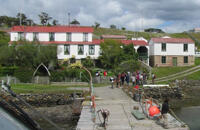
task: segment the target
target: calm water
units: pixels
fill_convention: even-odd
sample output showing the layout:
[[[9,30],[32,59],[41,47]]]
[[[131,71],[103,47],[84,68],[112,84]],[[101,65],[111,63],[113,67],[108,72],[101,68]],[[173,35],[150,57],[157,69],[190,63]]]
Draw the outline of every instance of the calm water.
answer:
[[[187,124],[188,124],[191,130],[200,130],[200,106],[196,106],[198,107],[184,107],[175,111],[174,111],[179,118]]]

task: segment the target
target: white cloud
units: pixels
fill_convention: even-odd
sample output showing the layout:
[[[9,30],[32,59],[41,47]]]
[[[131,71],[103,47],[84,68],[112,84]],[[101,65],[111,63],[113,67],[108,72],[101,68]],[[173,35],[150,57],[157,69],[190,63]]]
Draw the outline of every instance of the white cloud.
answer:
[[[103,26],[108,27],[112,24],[114,24],[118,27],[125,27],[129,30],[139,30],[142,28],[157,27],[162,24],[168,21],[172,21],[173,25],[168,25],[162,29],[172,32],[179,32],[190,29],[194,27],[200,27],[200,16],[199,18],[200,10],[200,0],[164,0],[158,0],[160,1],[152,0],[91,0],[45,0],[0,0],[0,15],[4,15],[11,16],[15,17],[20,10],[24,13],[30,18],[39,23],[39,19],[38,15],[43,11],[46,12],[55,19],[59,20],[59,23],[66,24],[67,20],[67,13],[70,12],[71,14],[71,19],[75,18],[83,25],[93,25],[95,21],[100,23],[102,27]],[[188,22],[188,27],[183,25]]]

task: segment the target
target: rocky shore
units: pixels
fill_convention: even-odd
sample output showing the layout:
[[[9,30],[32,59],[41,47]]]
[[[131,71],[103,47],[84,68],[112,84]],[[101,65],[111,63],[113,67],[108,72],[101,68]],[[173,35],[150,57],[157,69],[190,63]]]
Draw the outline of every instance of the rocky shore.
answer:
[[[56,128],[52,126],[52,125],[42,118],[42,116],[44,116],[48,119],[52,121],[61,128],[73,130],[76,127],[79,116],[81,112],[81,108],[82,100],[79,100],[75,98],[80,98],[84,95],[81,93],[75,93],[71,94],[23,94],[17,95],[26,102],[32,106],[30,107],[28,106],[17,98],[13,97],[10,95],[0,95],[2,96],[6,99],[12,100],[12,102],[19,106],[23,110],[29,115],[31,119],[35,120],[40,126],[42,129],[47,130],[55,130]]]

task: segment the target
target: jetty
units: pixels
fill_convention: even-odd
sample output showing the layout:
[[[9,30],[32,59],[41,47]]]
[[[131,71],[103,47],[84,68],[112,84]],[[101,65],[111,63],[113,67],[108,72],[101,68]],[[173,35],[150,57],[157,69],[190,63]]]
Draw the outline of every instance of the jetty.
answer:
[[[142,112],[142,107],[140,103],[135,101],[127,94],[121,89],[123,88],[115,88],[113,89],[109,86],[105,87],[98,87],[94,89],[95,95],[97,99],[95,102],[96,103],[96,107],[95,112],[91,110],[91,105],[90,101],[84,101],[83,103],[81,115],[77,125],[76,130],[105,130],[103,129],[110,130],[160,130],[165,129],[164,127],[155,120],[145,117],[144,119],[140,120],[136,119],[132,114],[134,108],[138,108],[139,111]],[[108,118],[108,122],[107,123],[106,128],[102,127],[101,124],[103,120],[102,116],[96,112],[101,109],[105,109],[109,110],[110,114]],[[170,121],[169,124],[169,130],[189,130],[189,128],[187,125],[183,126],[178,126],[180,125],[174,126],[170,125]]]

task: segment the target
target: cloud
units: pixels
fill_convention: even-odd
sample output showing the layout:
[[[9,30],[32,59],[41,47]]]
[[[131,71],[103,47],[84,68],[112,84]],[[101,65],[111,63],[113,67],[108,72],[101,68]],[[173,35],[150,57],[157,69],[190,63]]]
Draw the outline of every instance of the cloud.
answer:
[[[93,26],[95,21],[100,23],[101,26],[108,27],[112,24],[115,24],[118,28],[125,27],[129,30],[138,30],[151,27],[159,27],[170,32],[179,32],[183,31],[188,30],[195,27],[200,27],[200,16],[199,18],[200,10],[200,0],[163,0],[101,0],[47,0],[0,0],[0,15],[15,16],[18,12],[22,11],[28,17],[39,23],[39,19],[38,15],[42,12],[46,12],[55,19],[57,19],[60,24],[68,24],[68,15],[69,11],[71,15],[71,19],[77,19],[82,25]],[[170,21],[173,24],[164,24]]]

